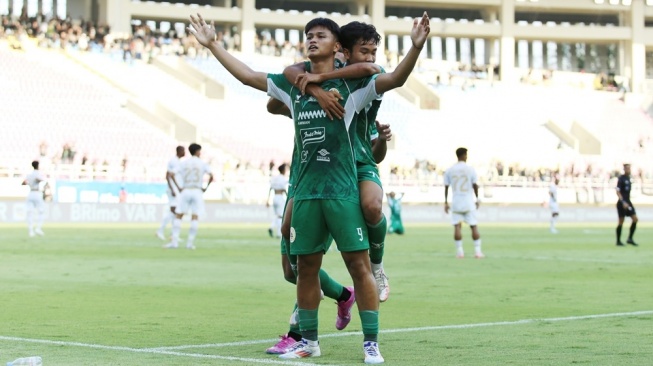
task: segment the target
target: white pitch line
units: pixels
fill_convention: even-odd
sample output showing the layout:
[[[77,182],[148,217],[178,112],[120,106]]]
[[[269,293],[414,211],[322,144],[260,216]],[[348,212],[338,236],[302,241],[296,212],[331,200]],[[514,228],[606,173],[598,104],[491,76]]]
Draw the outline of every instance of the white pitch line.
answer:
[[[0,340],[34,343],[53,345],[81,347],[105,350],[118,351],[124,351],[138,353],[144,353],[196,358],[213,359],[254,363],[283,365],[302,366],[329,366],[322,364],[317,364],[302,362],[283,361],[270,359],[265,359],[249,358],[226,356],[203,354],[178,352],[167,350],[162,350],[149,348],[143,349],[119,346],[110,346],[95,344],[91,344],[76,342],[59,341],[14,337],[0,336]]]
[[[554,322],[615,317],[624,317],[642,315],[649,315],[653,314],[653,310],[645,311],[614,313],[552,318],[532,319],[526,319],[514,321],[493,322],[437,326],[405,328],[380,330],[380,333],[398,333],[436,330],[463,329],[494,326],[516,325],[540,322]],[[215,348],[231,346],[241,346],[275,342],[278,339],[266,339],[264,340],[255,340],[249,341],[194,345],[185,345],[154,348],[149,349],[154,351],[163,350],[176,350],[196,348]],[[363,333],[359,331],[357,332],[345,332],[320,335],[320,338],[332,338],[359,335]]]

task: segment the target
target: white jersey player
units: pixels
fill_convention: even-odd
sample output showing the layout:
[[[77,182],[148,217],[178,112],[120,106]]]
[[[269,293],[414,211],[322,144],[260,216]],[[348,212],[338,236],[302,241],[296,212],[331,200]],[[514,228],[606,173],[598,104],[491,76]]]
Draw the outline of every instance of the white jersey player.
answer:
[[[557,190],[559,182],[559,178],[555,175],[549,188],[549,207],[551,211],[550,228],[551,233],[556,234],[558,232],[555,226],[557,219],[559,215],[558,194]]]
[[[45,206],[43,196],[40,187],[41,182],[45,181],[45,177],[39,170],[39,162],[34,160],[31,164],[33,168],[33,171],[27,175],[22,184],[28,186],[30,190],[27,197],[26,207],[26,211],[28,223],[29,236],[32,237],[36,235],[40,235],[43,236],[42,226],[44,218],[44,212]],[[34,213],[36,213],[36,223],[34,223]]]
[[[166,175],[165,177],[167,185],[167,190],[166,190],[169,206],[169,211],[166,211],[160,226],[156,233],[157,237],[164,241],[166,240],[165,233],[165,229],[168,223],[172,223],[175,217],[175,211],[178,204],[179,193],[179,187],[182,186],[182,177],[178,175],[182,158],[185,156],[185,148],[182,146],[177,146],[175,157],[171,158],[167,165]]]
[[[270,196],[274,193],[272,201],[274,214],[274,218],[268,231],[270,237],[274,237],[281,238],[281,227],[287,195],[289,180],[285,173],[286,171],[286,164],[281,164],[278,168],[279,173],[271,178],[268,198],[266,202],[266,207],[270,207]]]
[[[184,215],[191,211],[191,224],[186,245],[187,249],[195,249],[194,242],[198,228],[198,217],[204,213],[204,203],[203,194],[210,185],[213,180],[213,175],[208,164],[200,159],[201,147],[199,144],[193,143],[188,148],[191,157],[182,162],[178,174],[173,174],[173,177],[180,174],[183,180],[183,184],[180,188],[179,202],[175,212],[176,214],[173,224],[171,242],[164,247],[167,248],[177,248],[181,226],[181,221]],[[203,187],[204,174],[210,175],[206,187]]]
[[[467,149],[461,147],[456,150],[456,155],[459,161],[444,173],[445,197],[445,212],[448,213],[451,209],[451,217],[454,228],[454,238],[457,251],[457,258],[464,258],[464,252],[462,242],[461,224],[464,222],[470,226],[474,243],[476,258],[484,258],[481,248],[481,242],[480,235],[478,231],[476,213],[480,203],[478,199],[478,192],[477,175],[473,167],[466,164],[467,156]],[[449,186],[452,190],[452,203],[450,207],[448,201],[448,196]]]

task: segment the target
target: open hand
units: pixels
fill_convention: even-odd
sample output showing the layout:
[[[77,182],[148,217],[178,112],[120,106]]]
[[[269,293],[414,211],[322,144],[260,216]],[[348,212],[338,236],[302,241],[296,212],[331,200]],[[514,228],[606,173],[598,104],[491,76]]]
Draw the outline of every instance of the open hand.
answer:
[[[190,24],[187,28],[189,33],[193,34],[199,43],[205,47],[208,47],[211,42],[217,40],[217,35],[215,31],[215,27],[213,22],[213,20],[209,26],[198,12],[196,19],[192,14],[190,17]]]
[[[430,20],[426,11],[425,11],[422,17],[418,19],[414,19],[413,28],[411,32],[411,39],[414,47],[421,49],[423,48],[430,32]]]
[[[317,86],[316,89],[315,97],[318,102],[320,106],[325,112],[327,116],[330,120],[337,119],[343,119],[345,111],[343,106],[338,102],[343,99],[338,90],[336,89],[332,89],[329,91],[325,91]]]

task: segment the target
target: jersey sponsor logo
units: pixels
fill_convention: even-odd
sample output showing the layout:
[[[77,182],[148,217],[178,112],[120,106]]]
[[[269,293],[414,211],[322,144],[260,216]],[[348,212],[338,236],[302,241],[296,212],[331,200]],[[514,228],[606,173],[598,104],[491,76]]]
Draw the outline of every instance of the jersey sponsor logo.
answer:
[[[297,119],[301,121],[302,120],[308,120],[320,118],[326,118],[326,113],[324,110],[320,109],[320,110],[307,111],[303,111],[299,112]]]
[[[315,128],[301,129],[300,133],[302,144],[302,146],[307,146],[305,145],[310,144],[319,143],[325,141],[325,127],[319,127]]]
[[[328,156],[330,153],[324,148],[318,151],[317,161],[319,161],[330,162],[330,158]]]
[[[304,150],[303,150],[301,154],[301,162],[303,163],[307,162],[308,155],[308,151]]]
[[[306,125],[310,124],[310,121],[300,121],[296,124],[301,125]]]

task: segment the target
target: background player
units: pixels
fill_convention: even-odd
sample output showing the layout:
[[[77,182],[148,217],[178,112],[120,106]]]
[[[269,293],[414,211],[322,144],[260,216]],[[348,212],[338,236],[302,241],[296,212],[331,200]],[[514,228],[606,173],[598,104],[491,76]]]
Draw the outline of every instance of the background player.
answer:
[[[558,231],[555,226],[556,226],[556,222],[559,215],[559,208],[557,196],[558,196],[557,190],[559,182],[559,179],[556,173],[554,176],[549,188],[549,207],[551,212],[550,227],[550,232],[554,234],[558,234]]]
[[[266,203],[266,207],[270,207],[270,197],[274,193],[273,200],[273,211],[274,217],[268,232],[271,237],[281,237],[281,227],[284,211],[284,207],[286,200],[289,180],[286,174],[286,164],[281,164],[278,168],[279,174],[272,177],[268,196]]]
[[[461,227],[463,221],[470,226],[474,243],[476,258],[484,258],[481,248],[481,240],[477,225],[476,211],[479,207],[477,177],[476,171],[470,166],[466,164],[467,156],[467,149],[461,147],[456,150],[456,155],[459,161],[448,169],[444,174],[445,194],[445,212],[448,213],[451,207],[451,216],[454,227],[454,239],[457,252],[456,258],[464,258],[464,254]],[[452,204],[450,208],[448,202],[448,192],[450,185],[452,189]]]
[[[391,211],[390,223],[388,231],[389,234],[395,233],[400,235],[404,234],[404,229],[401,216],[401,201],[405,193],[396,194],[395,192],[389,192],[387,195],[387,199],[388,205]]]
[[[164,247],[167,248],[177,248],[178,244],[182,218],[189,210],[192,212],[191,221],[188,237],[186,244],[186,249],[195,249],[194,241],[198,231],[198,217],[204,213],[204,203],[203,194],[208,188],[213,180],[213,175],[208,164],[200,159],[201,151],[201,146],[193,142],[188,149],[191,157],[182,162],[179,170],[183,180],[183,187],[177,187],[181,193],[180,195],[179,204],[173,224],[171,242]],[[206,174],[210,176],[206,187],[203,187],[203,178]]]
[[[616,205],[618,214],[618,225],[616,229],[617,246],[624,246],[620,238],[625,217],[628,216],[631,218],[631,224],[627,241],[629,245],[638,246],[633,239],[638,220],[635,209],[630,200],[631,184],[630,176],[631,174],[631,164],[624,164],[624,174],[619,177],[616,189],[617,191],[618,201]]]
[[[178,187],[180,186],[179,182],[182,177],[174,175],[178,173],[181,162],[181,158],[185,157],[185,148],[182,146],[176,146],[176,156],[170,159],[167,165],[166,175],[165,177],[168,187],[166,193],[167,193],[170,210],[165,213],[160,227],[157,231],[156,234],[158,238],[164,241],[166,240],[165,233],[165,229],[168,223],[172,223],[176,215],[175,211],[178,203],[179,192]]]
[[[27,198],[26,206],[29,236],[33,237],[37,235],[43,236],[44,234],[42,227],[44,219],[44,208],[45,208],[43,196],[40,190],[40,183],[46,180],[45,178],[39,170],[39,161],[32,161],[31,166],[33,167],[33,171],[23,180],[22,185],[27,185],[30,189]],[[36,212],[36,225],[34,222],[34,215]]]

